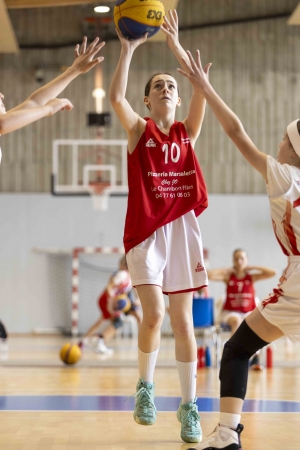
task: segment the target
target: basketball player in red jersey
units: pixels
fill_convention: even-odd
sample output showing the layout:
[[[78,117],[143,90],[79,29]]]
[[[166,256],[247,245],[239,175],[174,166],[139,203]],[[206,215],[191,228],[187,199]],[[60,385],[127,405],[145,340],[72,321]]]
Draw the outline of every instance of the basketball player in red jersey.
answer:
[[[128,135],[128,174],[129,194],[124,236],[124,242],[129,270],[133,284],[136,288],[142,305],[143,315],[138,341],[139,380],[136,387],[134,418],[137,423],[143,425],[152,425],[156,419],[153,376],[160,343],[160,329],[165,313],[164,293],[169,296],[171,326],[175,335],[176,358],[182,394],[182,399],[176,416],[181,423],[181,438],[187,442],[199,442],[202,435],[196,401],[197,352],[192,319],[192,293],[207,284],[207,277],[204,265],[200,231],[196,217],[207,207],[207,193],[202,173],[193,148],[200,132],[205,110],[205,100],[200,90],[193,90],[187,117],[181,122],[175,121],[175,113],[181,102],[176,81],[170,74],[163,72],[152,76],[146,85],[144,103],[148,109],[149,118],[140,117],[132,108],[126,98],[129,67],[135,49],[146,41],[147,35],[140,39],[131,41],[127,40],[117,31],[121,44],[121,55],[112,82],[110,92],[111,103]],[[178,20],[176,11],[171,11],[162,29],[166,33],[168,45],[180,63],[186,54],[178,42]]]
[[[220,322],[230,326],[233,335],[245,317],[256,307],[254,282],[272,277],[276,274],[275,270],[266,267],[248,266],[248,259],[246,251],[242,249],[236,249],[233,253],[233,267],[229,268],[225,268],[213,269],[208,271],[208,279],[212,281],[223,281],[226,285],[226,298],[222,308]]]
[[[288,259],[286,269],[279,281],[279,285],[251,314],[247,316],[233,336],[225,343],[220,370],[221,394],[219,423],[213,432],[201,444],[199,448],[203,450],[230,449],[237,450],[242,448],[240,436],[244,426],[239,423],[247,386],[248,363],[251,356],[269,343],[285,335],[295,342],[300,344],[300,120],[296,120],[288,125],[278,151],[277,160],[259,150],[246,133],[240,120],[218,95],[209,82],[206,70],[202,68],[199,50],[197,51],[196,62],[189,51],[187,62],[183,60],[184,70],[178,69],[205,97],[213,112],[227,134],[245,158],[262,176],[265,181],[269,197],[272,221],[275,234],[281,248]]]
[[[79,342],[78,344],[81,349],[90,342],[90,337],[96,352],[96,353],[107,354],[113,353],[113,350],[107,347],[106,343],[115,336],[117,331],[123,324],[120,312],[115,305],[115,301],[120,294],[126,294],[128,297],[129,308],[125,314],[134,315],[139,325],[141,321],[141,316],[139,310],[139,305],[137,300],[133,299],[131,279],[128,272],[128,268],[125,255],[119,260],[119,266],[118,271],[114,272],[110,278],[104,290],[100,295],[98,301],[99,308],[101,312],[101,316],[96,321],[89,329]],[[105,320],[110,320],[110,323],[100,335],[96,333]]]

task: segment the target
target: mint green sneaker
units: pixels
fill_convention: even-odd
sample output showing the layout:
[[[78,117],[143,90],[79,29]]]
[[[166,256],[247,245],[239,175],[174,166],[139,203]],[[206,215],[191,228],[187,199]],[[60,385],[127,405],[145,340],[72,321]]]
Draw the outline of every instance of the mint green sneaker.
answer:
[[[141,377],[137,384],[136,388],[135,401],[135,407],[133,417],[136,422],[141,425],[153,425],[156,420],[157,411],[154,403],[155,385],[150,383],[145,382]]]
[[[196,443],[201,442],[202,438],[202,432],[200,424],[200,417],[198,413],[198,408],[196,404],[196,398],[193,403],[188,403],[184,404],[180,403],[177,413],[177,418],[181,424],[181,437],[183,441],[190,443]]]

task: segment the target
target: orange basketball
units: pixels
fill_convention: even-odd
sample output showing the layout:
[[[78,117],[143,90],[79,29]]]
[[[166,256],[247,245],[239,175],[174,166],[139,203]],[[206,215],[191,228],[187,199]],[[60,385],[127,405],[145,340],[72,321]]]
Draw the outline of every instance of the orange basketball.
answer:
[[[70,343],[66,343],[61,349],[60,352],[60,357],[63,362],[68,365],[76,364],[81,357],[81,350],[78,345]]]

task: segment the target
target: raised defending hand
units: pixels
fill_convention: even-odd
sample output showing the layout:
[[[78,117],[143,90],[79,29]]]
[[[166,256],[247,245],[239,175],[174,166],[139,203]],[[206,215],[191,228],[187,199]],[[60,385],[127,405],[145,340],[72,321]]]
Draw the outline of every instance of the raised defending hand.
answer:
[[[199,90],[203,91],[205,87],[209,84],[209,70],[212,64],[211,62],[207,64],[203,70],[203,68],[201,63],[200,52],[201,51],[197,50],[196,55],[196,62],[194,59],[190,51],[186,51],[189,59],[190,66],[184,57],[183,59],[182,57],[184,70],[177,68],[178,72],[188,78],[192,85],[195,90]]]
[[[75,59],[72,65],[73,68],[77,68],[81,73],[86,73],[98,64],[104,60],[104,57],[102,56],[95,57],[105,44],[105,42],[98,43],[100,38],[96,38],[87,48],[87,39],[85,36],[81,45],[77,44],[75,48]]]
[[[163,25],[161,26],[161,30],[166,34],[167,38],[167,43],[168,45],[171,49],[179,45],[178,26],[178,18],[177,11],[175,10],[171,10],[167,13],[169,17],[165,16]]]
[[[123,51],[124,50],[129,50],[134,51],[137,47],[147,41],[148,33],[145,33],[145,35],[138,39],[132,40],[130,40],[124,37],[120,31],[116,28],[116,32],[121,43]]]
[[[46,103],[45,106],[49,107],[49,114],[47,115],[53,115],[58,112],[58,111],[63,110],[71,111],[74,107],[72,103],[67,99],[65,98],[61,99],[59,98],[55,98]]]

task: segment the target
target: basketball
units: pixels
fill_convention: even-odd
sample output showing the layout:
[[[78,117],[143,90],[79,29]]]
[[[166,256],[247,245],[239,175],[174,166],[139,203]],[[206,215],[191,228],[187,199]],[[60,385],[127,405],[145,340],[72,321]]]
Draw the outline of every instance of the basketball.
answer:
[[[76,364],[81,357],[81,351],[78,345],[69,343],[67,343],[61,348],[60,353],[60,357],[63,362],[68,365]]]
[[[125,313],[129,311],[131,307],[131,301],[127,295],[125,294],[120,294],[114,298],[114,309]]]
[[[114,21],[117,28],[122,34],[125,37],[132,40],[140,38],[146,33],[148,33],[148,38],[152,36],[160,30],[160,26],[163,24],[165,12],[163,3],[159,0],[118,0],[114,8]]]

